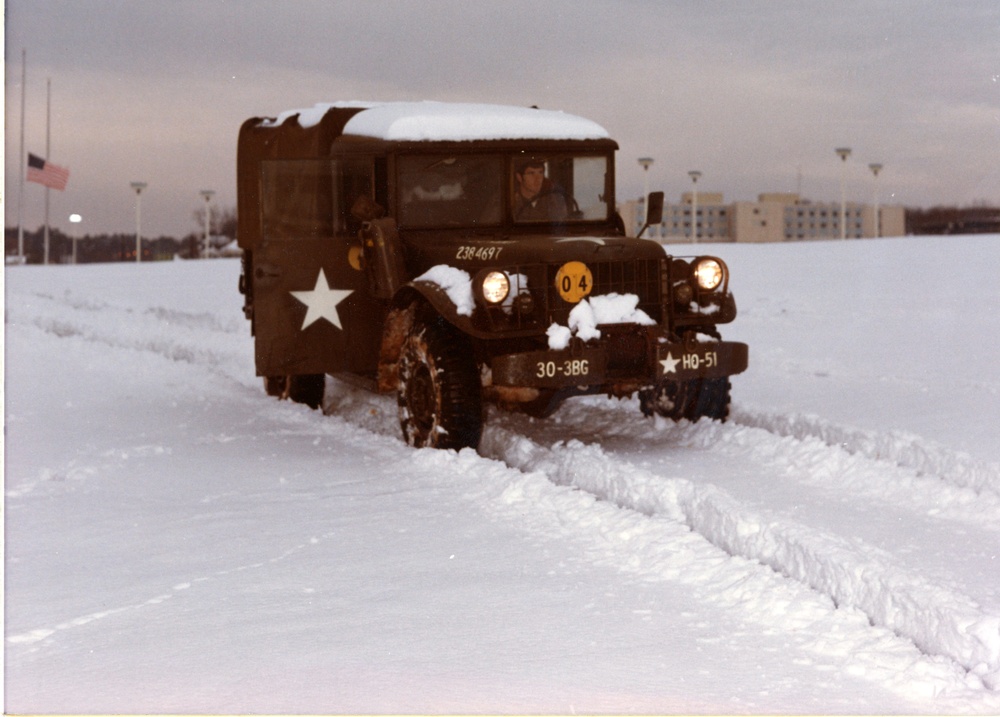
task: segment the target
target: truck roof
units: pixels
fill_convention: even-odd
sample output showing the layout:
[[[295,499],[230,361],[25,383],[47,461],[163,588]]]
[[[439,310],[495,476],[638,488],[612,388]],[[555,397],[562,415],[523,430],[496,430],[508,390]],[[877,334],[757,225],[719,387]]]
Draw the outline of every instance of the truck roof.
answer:
[[[538,139],[543,140],[592,140],[609,138],[608,132],[600,125],[588,119],[559,111],[489,104],[436,102],[432,101],[378,103],[350,101],[318,104],[311,108],[285,111],[274,119],[261,120],[260,127],[278,127],[296,115],[298,124],[304,128],[319,124],[328,111],[342,109],[359,110],[344,125],[343,134],[389,141],[450,141]]]

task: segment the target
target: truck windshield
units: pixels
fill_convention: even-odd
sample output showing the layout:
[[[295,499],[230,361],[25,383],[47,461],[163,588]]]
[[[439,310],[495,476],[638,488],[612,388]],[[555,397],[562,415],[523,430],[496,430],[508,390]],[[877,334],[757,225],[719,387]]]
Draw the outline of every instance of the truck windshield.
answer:
[[[399,219],[401,225],[413,227],[498,225],[502,217],[503,159],[501,155],[416,155],[399,157]]]
[[[494,226],[503,223],[506,210],[514,223],[559,223],[608,220],[609,215],[608,158],[604,155],[565,154],[533,155],[520,153],[508,156],[499,154],[465,155],[426,154],[400,156],[398,163],[398,189],[399,223],[405,227]]]

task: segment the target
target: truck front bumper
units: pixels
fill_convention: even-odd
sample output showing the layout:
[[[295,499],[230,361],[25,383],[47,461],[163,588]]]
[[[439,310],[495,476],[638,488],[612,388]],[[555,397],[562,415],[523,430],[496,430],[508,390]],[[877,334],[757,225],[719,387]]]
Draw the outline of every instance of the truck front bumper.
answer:
[[[719,378],[744,372],[748,364],[748,346],[744,343],[719,341],[684,343],[655,340],[647,343],[643,350],[636,352],[634,348],[623,359],[621,347],[611,342],[579,345],[562,350],[545,350],[503,355],[493,358],[491,364],[493,385],[508,387],[529,387],[542,389],[593,386],[614,383],[629,383],[652,386],[662,380],[684,381],[705,378]]]

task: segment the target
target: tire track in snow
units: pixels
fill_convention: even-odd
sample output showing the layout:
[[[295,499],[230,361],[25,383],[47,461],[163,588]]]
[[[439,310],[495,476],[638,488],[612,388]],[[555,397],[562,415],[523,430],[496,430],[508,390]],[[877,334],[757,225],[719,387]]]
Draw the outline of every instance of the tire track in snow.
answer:
[[[13,311],[8,309],[6,323],[31,325],[49,334],[62,338],[74,338],[117,348],[151,353],[171,360],[205,367],[242,382],[245,367],[252,358],[252,353],[232,338],[245,333],[249,345],[249,333],[245,327],[206,312],[195,313],[157,306],[143,308],[123,307],[73,296],[67,292],[64,298],[41,292],[19,296]],[[109,313],[114,315],[114,321],[107,320]]]
[[[965,453],[957,452],[916,435],[900,431],[879,432],[841,426],[811,415],[769,413],[734,406],[731,420],[738,425],[761,428],[777,435],[793,437],[799,439],[816,438],[830,446],[837,446],[853,454],[862,455],[873,460],[885,461],[898,466],[913,469],[917,474],[934,476],[945,482],[980,493],[988,491],[1000,497],[1000,464],[977,460]]]
[[[848,606],[838,606],[829,597],[758,563],[720,549],[677,517],[684,515],[677,484],[665,485],[659,477],[646,475],[601,452],[600,447],[560,444],[548,449],[513,431],[491,426],[486,431],[481,449],[499,463],[468,451],[459,453],[426,450],[415,453],[413,469],[444,475],[444,467],[458,464],[465,474],[479,478],[494,473],[501,487],[469,494],[501,519],[553,539],[562,536],[576,544],[583,542],[585,560],[636,575],[643,580],[676,582],[691,589],[701,603],[757,621],[769,635],[780,629],[799,647],[818,656],[818,662],[867,678],[908,698],[934,698],[939,707],[947,704],[947,697],[976,693],[989,710],[1000,705],[1000,698],[984,689],[983,682],[950,659],[923,654],[909,639],[902,639],[884,626],[873,626],[865,613]],[[606,491],[595,488],[608,476],[633,476],[627,488],[622,480],[610,481]]]
[[[534,430],[550,436],[583,433],[608,442],[620,439],[637,453],[651,445],[671,444],[686,448],[714,451],[721,445],[752,460],[807,467],[815,474],[814,485],[823,485],[896,508],[904,508],[920,516],[928,515],[985,530],[1000,531],[1000,493],[961,486],[931,468],[957,465],[974,466],[986,480],[1000,482],[1000,467],[976,461],[969,456],[905,433],[865,431],[837,425],[815,417],[803,419],[794,415],[785,418],[775,415],[752,426],[754,421],[676,423],[658,418],[651,420],[640,415],[634,401],[613,402],[601,399],[585,399],[574,407],[568,404],[556,414],[554,431],[541,422]],[[895,457],[910,455],[933,456],[922,464],[922,471]],[[858,434],[855,449],[824,437]],[[779,429],[784,423],[801,427],[794,436]],[[750,412],[734,408],[736,416],[753,416]],[[887,446],[881,452],[865,446]],[[894,453],[890,447],[900,446]]]
[[[830,597],[837,606],[861,610],[872,623],[911,640],[926,654],[945,656],[961,665],[993,689],[1000,689],[1000,615],[989,614],[969,597],[898,567],[889,553],[784,519],[767,519],[743,505],[718,487],[657,475],[629,463],[620,456],[609,454],[598,445],[572,440],[545,447],[522,434],[491,426],[485,433],[480,452],[523,471],[542,471],[556,484],[574,486],[616,506],[649,516],[679,521],[728,554],[765,564],[776,572]]]
[[[838,606],[860,610],[870,622],[913,641],[924,653],[954,660],[994,689],[1000,689],[1000,617],[986,611],[967,595],[899,567],[894,557],[884,550],[788,520],[764,517],[718,487],[660,475],[637,467],[621,455],[611,454],[598,445],[574,440],[558,440],[548,449],[528,435],[621,435],[641,440],[662,439],[666,432],[682,432],[683,440],[710,449],[722,435],[733,442],[768,443],[770,449],[793,453],[814,448],[760,429],[713,423],[683,424],[645,419],[628,403],[587,401],[589,405],[565,406],[552,421],[540,421],[494,412],[478,452],[523,472],[542,471],[555,484],[575,487],[614,505],[650,518],[671,520],[684,525],[727,554],[762,563],[778,573],[830,597]],[[391,435],[397,430],[384,397],[375,397],[336,381],[328,387],[327,411],[377,432]],[[1000,511],[990,493],[979,496],[987,517],[995,520]],[[964,503],[955,517],[981,524],[983,517]],[[961,491],[945,486],[930,498],[935,502],[941,490]],[[830,451],[842,452],[839,446],[823,444]],[[733,438],[729,434],[749,432],[754,435]],[[913,492],[905,485],[899,491]]]
[[[104,314],[115,312],[129,316],[152,316],[161,322],[175,327],[179,326],[206,329],[213,333],[242,333],[245,329],[245,319],[228,319],[224,321],[216,314],[209,312],[190,312],[162,306],[151,306],[141,310],[131,306],[120,307],[102,300],[94,300],[88,297],[72,295],[68,290],[63,298],[47,292],[36,292],[29,294],[22,303],[30,305],[32,299],[40,300],[70,309],[81,315],[96,313]]]

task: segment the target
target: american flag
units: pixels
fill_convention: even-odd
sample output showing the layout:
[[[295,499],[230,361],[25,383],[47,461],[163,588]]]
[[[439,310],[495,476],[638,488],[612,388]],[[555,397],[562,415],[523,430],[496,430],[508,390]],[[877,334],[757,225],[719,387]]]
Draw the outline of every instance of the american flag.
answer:
[[[28,165],[27,180],[42,184],[47,187],[61,191],[65,190],[69,175],[69,169],[48,162],[44,159],[33,154],[28,153]]]

